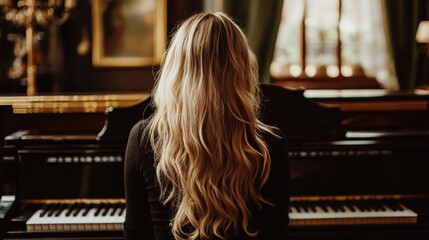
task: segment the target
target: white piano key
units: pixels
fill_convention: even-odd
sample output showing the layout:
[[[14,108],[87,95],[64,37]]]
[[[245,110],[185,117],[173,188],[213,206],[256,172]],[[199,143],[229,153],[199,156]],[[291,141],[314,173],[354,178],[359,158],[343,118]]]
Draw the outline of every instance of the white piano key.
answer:
[[[121,207],[118,204],[116,211],[115,210],[115,214],[112,218],[112,221],[114,230],[122,230],[122,225],[125,220],[124,220],[125,218],[123,217],[125,213],[125,211],[123,211],[122,215],[119,214],[120,212]]]
[[[92,215],[93,209],[91,208],[86,215],[87,216],[82,216],[80,220],[79,219],[79,224],[82,225],[83,229],[86,231],[91,231],[93,230],[92,227],[93,218],[91,217]],[[85,212],[85,210],[81,213],[83,214]]]
[[[44,210],[40,209],[39,209],[32,215],[26,223],[27,231],[30,231],[41,230],[41,225],[39,224],[40,220],[40,213]]]
[[[97,220],[99,224],[100,228],[100,230],[107,230],[107,224],[106,220],[107,216],[102,216],[102,213],[105,211],[104,208],[103,209],[100,213]]]
[[[46,214],[42,217],[39,216],[43,209],[39,209],[31,216],[27,222],[27,231],[34,231],[40,230],[45,231],[89,231],[112,230],[119,231],[123,229],[123,225],[126,213],[125,208],[120,215],[121,204],[111,204],[104,207],[109,207],[107,213],[103,217],[104,208],[96,217],[94,213],[98,210],[94,207],[90,208],[86,216],[83,216],[84,208],[80,209],[77,216],[74,216],[74,211],[69,216],[65,216],[69,209],[63,209],[57,217],[53,213],[50,217]]]
[[[85,230],[85,221],[86,217],[83,216],[84,210],[84,208],[82,208],[79,212],[79,213],[75,218],[75,220],[77,224],[77,228],[80,232],[81,231]]]
[[[56,219],[55,223],[56,225],[56,230],[59,231],[64,231],[64,224],[66,216],[65,217],[67,210],[65,209],[63,209],[59,216],[55,217]]]
[[[108,225],[111,220],[110,219],[110,214],[113,209],[109,206],[109,210],[108,208],[107,213],[105,216],[102,215],[104,211],[104,209],[100,214],[99,219],[100,225],[100,229],[105,230],[109,230],[109,225]]]
[[[342,204],[345,211],[334,211],[334,206],[327,206],[327,211],[324,210],[321,205],[319,205],[315,202],[314,207],[316,211],[307,210],[307,212],[303,211],[302,207],[299,206],[300,212],[297,211],[296,207],[291,204],[291,211],[289,215],[291,221],[291,225],[319,225],[342,224],[367,224],[390,223],[412,223],[417,221],[417,214],[402,204],[399,205],[404,209],[395,211],[384,205],[385,209],[376,211],[372,206],[370,210],[361,211],[355,204]]]
[[[70,225],[70,229],[71,231],[75,231],[79,230],[79,221],[81,220],[80,217],[82,213],[82,209],[79,209],[78,215],[74,216],[75,214],[76,208],[72,213],[68,219]],[[78,207],[80,208],[79,205]]]
[[[93,212],[91,216],[92,216],[92,223],[91,221],[92,229],[95,231],[100,231],[100,220],[99,216],[100,212],[96,217],[95,214],[98,210],[100,207],[101,206],[97,206],[93,208],[94,211]]]
[[[94,217],[94,214],[96,210],[92,205],[87,207],[89,207],[89,209],[85,217],[84,216],[84,221],[82,222],[84,225],[85,230],[91,231],[96,229],[93,229],[93,225],[96,220]]]

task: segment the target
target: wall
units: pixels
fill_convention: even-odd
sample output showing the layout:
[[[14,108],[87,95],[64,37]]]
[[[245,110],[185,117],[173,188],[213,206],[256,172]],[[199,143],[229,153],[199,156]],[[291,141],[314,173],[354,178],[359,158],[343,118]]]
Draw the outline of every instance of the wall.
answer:
[[[65,24],[59,27],[48,27],[44,29],[38,29],[46,32],[43,49],[47,52],[44,57],[48,59],[48,68],[39,68],[40,89],[50,92],[70,92],[74,93],[83,92],[125,92],[146,91],[151,89],[154,83],[153,72],[158,69],[154,67],[116,68],[93,68],[92,61],[91,51],[86,55],[82,56],[77,54],[76,48],[82,38],[82,27],[88,27],[90,42],[92,42],[91,5],[91,0],[79,0],[76,8]],[[6,77],[7,68],[11,65],[13,58],[12,52],[13,44],[6,40],[9,32],[19,32],[24,33],[24,29],[17,29],[12,25],[4,22],[0,22],[1,28],[0,33],[0,94],[11,93],[25,93],[25,87],[18,87]],[[174,27],[178,22],[195,13],[201,11],[202,7],[202,0],[167,0],[167,33],[170,34]]]

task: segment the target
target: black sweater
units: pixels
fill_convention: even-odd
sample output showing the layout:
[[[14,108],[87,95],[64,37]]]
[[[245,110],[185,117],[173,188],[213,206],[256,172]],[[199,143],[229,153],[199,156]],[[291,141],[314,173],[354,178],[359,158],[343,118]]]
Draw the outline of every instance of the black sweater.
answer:
[[[125,191],[127,211],[126,220],[124,224],[124,233],[127,239],[162,240],[174,240],[169,222],[172,216],[171,205],[164,206],[159,200],[159,195],[160,191],[156,178],[156,173],[154,165],[154,158],[150,143],[147,139],[141,136],[146,125],[142,120],[133,127],[130,133],[125,156]],[[261,193],[263,197],[275,206],[271,206],[264,204],[261,211],[256,207],[248,206],[252,213],[252,217],[249,225],[255,229],[260,229],[257,238],[250,238],[241,231],[232,236],[229,240],[238,239],[259,239],[263,240],[280,239],[286,239],[288,222],[289,184],[290,175],[289,170],[289,162],[286,142],[284,137],[279,139],[269,134],[264,134],[263,136],[269,148],[272,162],[271,167],[271,172],[268,180],[262,189]]]

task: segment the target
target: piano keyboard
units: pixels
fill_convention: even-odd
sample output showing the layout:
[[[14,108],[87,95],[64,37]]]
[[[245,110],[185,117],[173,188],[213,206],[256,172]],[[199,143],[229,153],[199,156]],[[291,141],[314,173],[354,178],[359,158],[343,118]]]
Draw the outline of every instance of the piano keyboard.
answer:
[[[35,212],[26,223],[27,231],[91,231],[114,230],[122,230],[126,212],[124,203],[75,203],[71,204],[46,204]]]
[[[328,200],[308,200],[312,197],[306,198],[292,197],[289,210],[290,226],[318,225],[338,225],[361,224],[384,224],[417,223],[417,214],[398,199],[344,199],[340,198]],[[99,202],[95,201],[85,202],[47,202],[40,208],[36,210],[26,223],[27,231],[95,231],[116,230],[122,231],[126,213],[125,202],[124,200],[109,202]]]
[[[394,200],[355,200],[353,201],[318,201],[314,202],[308,201],[297,201],[291,202],[289,212],[290,224],[291,226],[314,225],[336,225],[359,224],[386,224],[409,223],[417,223],[417,214],[402,203]]]

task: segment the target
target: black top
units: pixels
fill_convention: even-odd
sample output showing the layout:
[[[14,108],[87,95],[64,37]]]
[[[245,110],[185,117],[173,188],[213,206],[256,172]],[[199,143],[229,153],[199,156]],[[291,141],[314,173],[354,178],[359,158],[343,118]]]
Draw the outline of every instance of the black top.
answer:
[[[165,206],[160,203],[159,198],[159,187],[156,181],[156,173],[154,165],[154,160],[153,151],[147,138],[142,137],[143,129],[147,126],[142,120],[132,128],[129,137],[125,157],[125,191],[127,211],[126,220],[124,224],[124,233],[127,239],[164,240],[174,240],[169,223],[169,219],[171,219],[171,206]],[[261,190],[261,195],[275,206],[271,206],[264,204],[262,210],[249,206],[253,216],[250,220],[250,225],[260,230],[257,238],[251,238],[242,232],[237,233],[232,239],[286,239],[288,222],[289,184],[290,175],[288,154],[285,138],[279,139],[269,134],[263,134],[264,139],[268,145],[272,161],[271,168],[271,172],[268,180]]]

